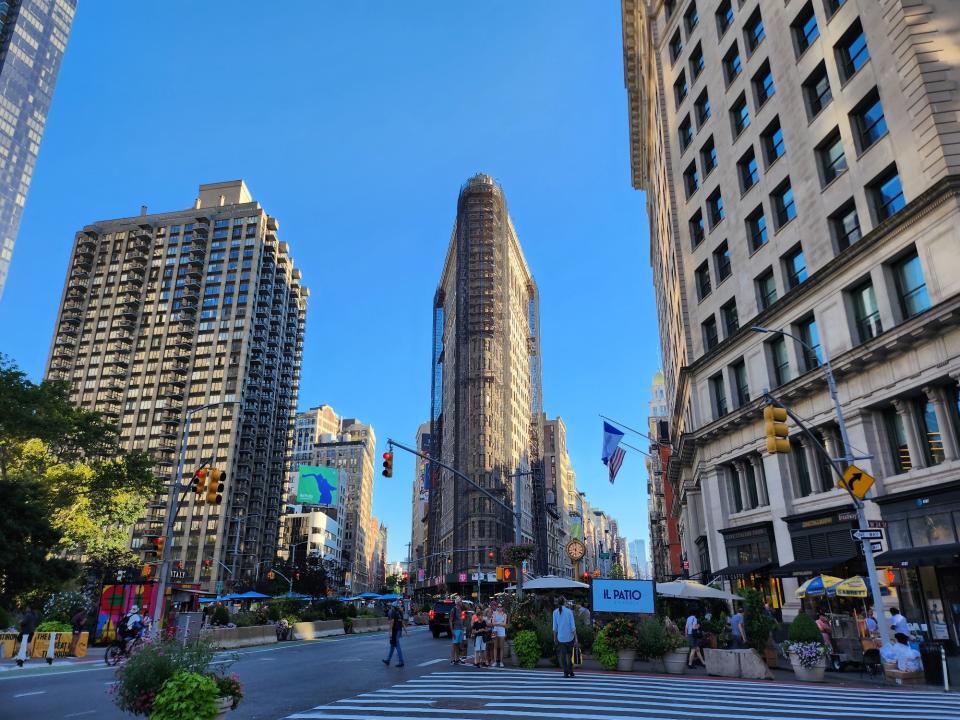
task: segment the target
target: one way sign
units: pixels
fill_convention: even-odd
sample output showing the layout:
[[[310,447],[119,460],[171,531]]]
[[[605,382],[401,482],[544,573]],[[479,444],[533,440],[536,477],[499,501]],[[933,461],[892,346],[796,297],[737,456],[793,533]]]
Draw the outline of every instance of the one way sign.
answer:
[[[883,529],[857,529],[855,530],[851,530],[851,534],[854,539],[859,541],[870,540],[883,540]]]

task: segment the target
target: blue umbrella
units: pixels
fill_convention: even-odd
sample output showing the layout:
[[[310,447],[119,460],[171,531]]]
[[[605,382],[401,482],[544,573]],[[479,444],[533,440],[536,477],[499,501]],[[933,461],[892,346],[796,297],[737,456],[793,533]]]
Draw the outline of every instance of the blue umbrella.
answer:
[[[381,600],[397,600],[402,599],[401,595],[394,593],[389,594],[379,595],[376,599]]]
[[[271,597],[271,596],[260,593],[253,591],[249,591],[244,593],[232,596],[230,596],[234,599],[267,599]]]
[[[380,598],[379,594],[372,592],[365,592],[357,596],[358,598],[363,599],[369,599]]]

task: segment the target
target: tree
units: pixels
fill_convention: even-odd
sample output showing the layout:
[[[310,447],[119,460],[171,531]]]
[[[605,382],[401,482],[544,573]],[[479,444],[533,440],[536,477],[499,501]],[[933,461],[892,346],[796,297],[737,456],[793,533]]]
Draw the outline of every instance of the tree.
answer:
[[[609,575],[611,579],[625,579],[625,574],[623,569],[620,563],[615,563],[610,567]]]
[[[395,593],[399,591],[403,580],[402,574],[398,573],[389,574],[385,579],[385,592],[382,594],[391,593]]]

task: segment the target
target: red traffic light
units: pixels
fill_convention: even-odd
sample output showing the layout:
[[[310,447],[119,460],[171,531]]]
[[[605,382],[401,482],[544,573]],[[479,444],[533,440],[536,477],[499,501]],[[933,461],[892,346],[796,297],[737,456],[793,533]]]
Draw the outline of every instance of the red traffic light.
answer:
[[[492,551],[488,551],[487,555],[488,559],[493,560],[495,556],[495,553]]]
[[[393,457],[393,453],[388,451],[383,453],[383,456],[382,456],[384,460],[391,460]]]
[[[392,477],[393,473],[393,453],[389,451],[383,453],[383,466],[382,475],[388,478]]]

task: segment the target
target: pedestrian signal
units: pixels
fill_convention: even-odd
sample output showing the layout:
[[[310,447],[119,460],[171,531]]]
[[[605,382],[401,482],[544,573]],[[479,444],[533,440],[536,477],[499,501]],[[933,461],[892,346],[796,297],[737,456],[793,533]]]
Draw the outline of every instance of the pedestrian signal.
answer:
[[[267,579],[270,580],[274,580],[276,576],[276,574],[272,570],[267,572]]]
[[[162,560],[163,558],[165,542],[165,537],[157,537],[154,541],[156,548],[157,559]]]
[[[209,478],[208,488],[206,494],[206,502],[210,504],[220,504],[223,498],[222,495],[225,484],[226,473],[216,468],[209,470]]]
[[[393,476],[393,453],[389,451],[383,453],[383,465],[382,476],[389,478]]]
[[[769,454],[790,453],[790,443],[787,438],[789,431],[786,423],[787,413],[784,408],[768,405],[764,409],[764,415],[767,449]]]
[[[208,471],[207,468],[199,468],[193,473],[192,486],[193,492],[202,496],[205,490]]]
[[[147,564],[142,569],[142,575],[144,578],[148,578],[152,575],[153,569],[153,565]]]
[[[501,565],[496,567],[496,580],[499,582],[512,582],[514,579],[514,570],[513,566]]]

